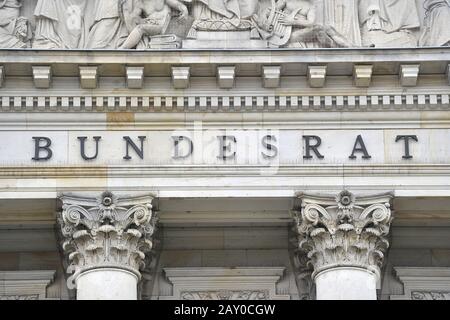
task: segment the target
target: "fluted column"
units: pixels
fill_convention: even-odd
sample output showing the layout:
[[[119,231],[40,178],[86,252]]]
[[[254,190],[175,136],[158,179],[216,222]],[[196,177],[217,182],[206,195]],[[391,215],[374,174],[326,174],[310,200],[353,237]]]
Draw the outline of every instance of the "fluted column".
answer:
[[[58,213],[58,221],[63,239],[62,248],[68,259],[68,265],[67,272],[71,274],[67,282],[69,289],[77,289],[77,300],[137,300],[137,285],[141,277],[140,270],[144,268],[146,255],[152,250],[152,238],[155,229],[156,217],[152,211],[152,196],[128,198],[120,198],[109,192],[105,192],[96,198],[84,198],[65,195],[61,196],[62,205],[62,211]]]
[[[298,196],[301,201],[301,210],[294,211],[295,229],[298,235],[298,251],[305,262],[305,268],[311,270],[311,275],[316,287],[316,299],[321,300],[351,300],[356,299],[375,300],[377,284],[380,278],[380,268],[383,262],[384,255],[389,245],[387,238],[392,220],[390,203],[392,198],[392,194],[358,197],[348,191],[344,191],[335,196],[317,196],[302,194]]]

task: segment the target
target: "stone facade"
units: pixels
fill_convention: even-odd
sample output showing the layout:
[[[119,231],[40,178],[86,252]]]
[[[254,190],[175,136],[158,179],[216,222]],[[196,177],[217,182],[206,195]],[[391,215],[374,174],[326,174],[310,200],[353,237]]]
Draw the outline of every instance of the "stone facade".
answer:
[[[315,1],[197,0],[100,0],[4,0],[0,4],[0,300],[57,299],[231,300],[374,299],[446,300],[450,298],[450,72],[449,0],[319,0]]]
[[[328,0],[308,1],[290,0],[267,1],[259,0],[212,0],[208,1],[162,0],[91,1],[83,0],[35,0],[29,1],[7,0],[0,6],[0,48],[78,49],[119,49],[238,48],[328,48],[387,47],[449,46],[450,37],[446,27],[447,18],[450,14],[450,6],[447,0],[368,0],[356,1]]]

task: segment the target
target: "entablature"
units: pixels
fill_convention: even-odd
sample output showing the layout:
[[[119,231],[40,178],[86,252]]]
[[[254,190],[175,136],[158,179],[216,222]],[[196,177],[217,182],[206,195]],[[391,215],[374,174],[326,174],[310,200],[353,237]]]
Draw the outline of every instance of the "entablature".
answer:
[[[129,51],[125,50],[108,51],[44,50],[2,50],[0,61],[0,77],[1,111],[8,112],[33,111],[90,111],[99,112],[122,111],[145,112],[243,112],[270,110],[281,111],[344,111],[430,109],[447,110],[450,104],[448,71],[450,67],[450,48],[421,48],[417,49],[388,49],[238,50]]]

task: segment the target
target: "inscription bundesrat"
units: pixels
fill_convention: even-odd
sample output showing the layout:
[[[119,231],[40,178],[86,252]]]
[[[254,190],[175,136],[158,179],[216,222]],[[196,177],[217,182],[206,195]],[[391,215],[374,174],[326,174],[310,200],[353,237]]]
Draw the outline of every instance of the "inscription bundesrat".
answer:
[[[89,161],[97,159],[102,149],[102,136],[78,136],[79,150],[81,157],[84,161]],[[302,156],[304,160],[314,159],[323,160],[327,155],[321,151],[322,139],[319,135],[302,135],[303,145]],[[220,135],[215,137],[217,138],[217,159],[226,161],[235,159],[237,154],[235,147],[239,142],[236,136],[232,135]],[[192,139],[187,136],[178,135],[170,137],[173,151],[172,159],[185,159],[193,156],[195,144]],[[129,161],[136,157],[144,160],[146,153],[144,143],[147,138],[146,136],[139,136],[135,139],[129,136],[123,136],[122,138],[125,145],[125,152],[123,159]],[[34,157],[31,159],[36,162],[42,162],[50,160],[54,155],[51,138],[43,136],[32,136],[34,143]],[[362,135],[360,134],[352,141],[342,141],[341,144],[352,144],[351,154],[348,155],[348,159],[355,160],[359,156],[365,160],[371,159],[370,146],[366,144]],[[274,135],[264,135],[260,140],[260,145],[262,149],[261,156],[265,159],[275,159],[279,154],[278,138]],[[397,135],[392,143],[400,143],[400,147],[403,151],[402,159],[406,160],[413,159],[414,155],[411,152],[410,144],[414,142],[418,144],[419,140],[418,135]],[[86,149],[88,143],[93,145],[93,151],[89,154]],[[180,149],[184,143],[184,149]]]

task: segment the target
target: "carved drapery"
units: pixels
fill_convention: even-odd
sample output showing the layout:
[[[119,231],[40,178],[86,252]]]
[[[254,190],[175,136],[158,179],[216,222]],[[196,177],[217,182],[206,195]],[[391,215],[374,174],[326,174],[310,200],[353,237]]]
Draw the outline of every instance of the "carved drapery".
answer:
[[[76,0],[41,0],[37,1],[5,0],[0,5],[0,48],[21,48],[30,47],[44,49],[133,49],[221,48],[324,47],[406,47],[425,46],[446,46],[450,44],[447,23],[450,12],[449,0],[422,0],[422,3],[408,0],[335,0],[313,1],[280,0],[276,1],[238,0],[167,0],[163,2],[127,0],[100,0],[96,1]],[[36,21],[33,31],[29,21]],[[419,7],[423,7],[424,14],[419,14]],[[27,13],[27,18],[21,15]]]
[[[140,270],[145,268],[145,258],[148,257],[153,247],[152,237],[155,231],[157,217],[152,210],[152,196],[129,198],[120,198],[109,192],[105,192],[96,198],[78,198],[64,195],[60,197],[63,204],[62,211],[58,213],[58,221],[63,239],[62,247],[68,259],[69,265],[66,272],[73,274],[68,278],[68,286],[71,290],[76,287],[76,278],[84,271],[99,268],[116,268],[128,270],[140,277]]]
[[[390,203],[392,195],[388,194],[370,197],[357,197],[346,190],[334,197],[312,196],[300,193],[301,209],[293,211],[295,223],[295,230],[298,236],[297,246],[300,259],[297,261],[303,261],[304,277],[310,269],[313,279],[321,272],[332,268],[343,267],[353,267],[373,271],[378,277],[385,253],[389,245],[387,238],[392,220],[391,207]]]

